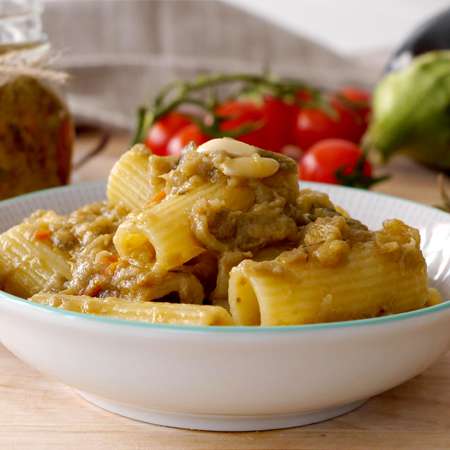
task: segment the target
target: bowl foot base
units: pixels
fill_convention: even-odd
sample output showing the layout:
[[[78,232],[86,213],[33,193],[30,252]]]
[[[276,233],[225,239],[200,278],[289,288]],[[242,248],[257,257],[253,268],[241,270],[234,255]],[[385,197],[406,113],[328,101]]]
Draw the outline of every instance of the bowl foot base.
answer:
[[[283,415],[267,415],[250,416],[228,415],[195,415],[155,411],[114,402],[79,390],[80,395],[89,402],[105,410],[136,420],[163,426],[188,429],[211,431],[252,431],[288,428],[302,426],[327,420],[347,413],[361,406],[366,400],[358,401],[336,407],[309,413],[303,413]]]

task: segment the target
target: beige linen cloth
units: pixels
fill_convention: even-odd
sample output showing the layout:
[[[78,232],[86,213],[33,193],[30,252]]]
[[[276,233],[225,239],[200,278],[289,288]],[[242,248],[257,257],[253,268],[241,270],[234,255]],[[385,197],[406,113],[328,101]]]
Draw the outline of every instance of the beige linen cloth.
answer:
[[[299,78],[330,88],[347,83],[366,85],[373,83],[378,74],[370,70],[364,65],[345,58],[303,37],[296,35],[220,1],[182,0],[48,0],[44,2],[43,25],[57,54],[57,66],[68,71],[72,76],[67,86],[71,108],[78,117],[120,128],[132,128],[135,122],[135,112],[139,105],[148,103],[159,89],[169,81],[180,78],[189,78],[203,72],[231,72],[235,71],[258,72],[269,70],[274,74]]]

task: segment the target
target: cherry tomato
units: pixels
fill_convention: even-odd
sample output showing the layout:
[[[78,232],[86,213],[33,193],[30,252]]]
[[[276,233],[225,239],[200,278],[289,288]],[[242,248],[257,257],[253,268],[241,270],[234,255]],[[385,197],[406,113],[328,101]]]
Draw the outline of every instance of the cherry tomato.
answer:
[[[162,156],[167,155],[167,147],[168,143],[174,134],[191,123],[189,118],[182,114],[174,111],[163,117],[152,125],[149,130],[145,142],[145,144],[154,154]]]
[[[278,152],[287,144],[292,143],[291,134],[293,119],[297,110],[296,105],[287,103],[276,97],[267,95],[261,104],[254,103],[249,101],[232,100],[224,103],[217,108],[216,113],[224,119],[220,125],[221,131],[235,131],[243,127],[254,127],[256,128],[235,138],[239,140],[272,151]]]
[[[284,102],[285,111],[283,120],[285,121],[286,125],[285,129],[283,130],[285,134],[283,147],[293,145],[297,146],[296,131],[296,125],[297,117],[301,108],[313,99],[311,92],[307,89],[300,89],[295,95],[295,102]],[[299,157],[301,150],[297,149],[295,153],[296,156]],[[281,152],[287,154],[282,149]]]
[[[294,133],[295,131],[296,143],[302,150],[307,150],[316,143],[324,139],[336,137],[336,122],[329,114],[318,108],[303,108],[298,113],[296,119]]]
[[[371,108],[371,96],[369,92],[358,88],[350,87],[346,87],[338,91],[337,95],[344,98],[346,100],[353,106],[353,108],[363,120],[366,127],[367,127],[370,118]]]
[[[370,104],[371,99],[371,95],[368,91],[361,89],[353,87],[347,86],[338,91],[340,95],[355,103]]]
[[[372,168],[367,159],[364,163],[360,174],[355,173],[359,162],[363,156],[362,150],[352,142],[341,139],[328,139],[319,142],[309,149],[301,161],[299,167],[299,174],[301,179],[305,181],[312,181],[335,184],[340,184],[337,176],[339,171],[343,176],[356,175],[361,177],[361,186],[364,181],[370,180],[372,175]],[[357,185],[356,181],[353,185]]]
[[[329,99],[329,105],[331,109],[331,113],[319,108],[313,107],[300,109],[296,119],[295,128],[296,142],[298,146],[304,150],[308,150],[313,145],[321,140],[334,138],[347,139],[358,144],[366,129],[365,121],[361,117],[356,110],[347,105],[336,96]]]
[[[361,114],[361,111],[355,106],[353,104],[345,103],[339,98],[332,98],[331,103],[335,111],[337,111],[339,118],[337,124],[337,138],[346,139],[358,144],[360,141],[367,128],[367,123]]]
[[[258,104],[248,101],[230,100],[218,106],[216,113],[219,117],[223,119],[220,125],[220,130],[226,132],[235,131],[244,127],[254,127],[256,128],[235,138],[249,144],[264,148],[265,142],[264,127],[266,123],[264,108]]]
[[[305,89],[300,89],[296,94],[296,100],[300,102],[301,104],[306,103],[312,100],[313,98],[312,94],[310,90],[303,88]]]
[[[295,101],[288,102],[273,96],[266,96],[264,100],[265,123],[265,129],[266,149],[277,152],[281,152],[284,147],[295,144],[296,142],[294,131],[296,119],[302,105],[312,100],[312,95],[310,91],[306,89],[300,89],[295,96]],[[294,153],[298,156],[298,151]]]
[[[265,97],[263,107],[265,124],[263,128],[264,137],[265,141],[263,147],[264,148],[272,151],[279,152],[286,146],[293,143],[294,141],[292,134],[293,126],[298,109],[297,105],[287,103],[279,98],[271,96]]]
[[[197,125],[192,123],[192,124],[186,126],[181,129],[176,133],[173,136],[170,140],[167,145],[167,154],[172,155],[179,156],[185,146],[192,142],[197,145],[199,145],[207,141],[208,137],[203,134]]]

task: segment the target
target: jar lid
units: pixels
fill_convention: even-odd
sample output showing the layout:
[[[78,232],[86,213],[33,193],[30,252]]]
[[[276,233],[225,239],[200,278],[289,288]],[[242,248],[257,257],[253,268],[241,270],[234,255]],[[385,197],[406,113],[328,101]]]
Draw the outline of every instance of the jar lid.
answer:
[[[41,20],[42,6],[39,0],[2,0],[0,3],[0,46],[27,46],[31,44],[35,44],[42,43],[47,41],[47,36],[43,33]]]

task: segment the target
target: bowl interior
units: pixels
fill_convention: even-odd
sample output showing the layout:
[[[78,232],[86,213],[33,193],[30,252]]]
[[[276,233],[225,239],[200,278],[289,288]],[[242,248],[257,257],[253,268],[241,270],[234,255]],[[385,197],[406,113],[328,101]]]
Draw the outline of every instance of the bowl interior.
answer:
[[[427,262],[430,284],[439,289],[446,300],[450,299],[450,215],[437,209],[406,200],[381,194],[355,189],[318,183],[305,183],[301,186],[325,192],[329,194],[332,201],[347,210],[352,216],[366,224],[372,229],[378,229],[384,220],[398,218],[419,229],[421,236],[421,246]],[[105,197],[105,182],[99,181],[41,191],[0,202],[0,233],[22,220],[37,209],[52,209],[59,213],[67,213],[85,204],[101,200]]]

